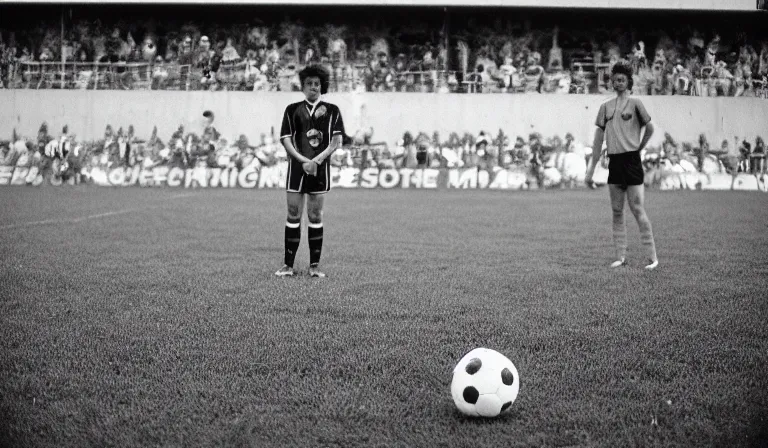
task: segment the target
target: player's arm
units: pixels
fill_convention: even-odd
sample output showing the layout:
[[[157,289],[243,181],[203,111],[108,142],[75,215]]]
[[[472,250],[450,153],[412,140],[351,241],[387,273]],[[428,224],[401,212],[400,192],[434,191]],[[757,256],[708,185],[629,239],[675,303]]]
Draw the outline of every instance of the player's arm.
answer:
[[[639,145],[639,150],[640,150],[644,149],[648,141],[649,141],[652,136],[654,132],[654,128],[653,123],[649,122],[645,125],[645,130],[643,136]]]
[[[293,144],[290,136],[283,136],[281,139],[281,143],[289,155],[298,161],[303,164],[311,161],[310,159],[300,154],[295,148]]]
[[[601,155],[604,138],[604,131],[602,128],[598,127],[595,132],[592,149],[592,154],[589,165],[586,172],[585,179],[585,183],[590,186],[594,172]]]
[[[597,127],[594,135],[592,147],[592,156],[586,172],[585,181],[587,185],[591,184],[593,175],[597,164],[599,161],[602,150],[604,139],[605,126],[607,125],[606,114],[606,108],[605,104],[601,104],[595,123]]]
[[[302,164],[309,162],[310,160],[306,157],[300,154],[293,145],[292,137],[295,132],[295,125],[291,118],[291,110],[292,106],[288,106],[283,115],[280,134],[280,141],[288,154]]]
[[[335,106],[333,109],[333,116],[331,117],[332,123],[332,137],[328,147],[312,160],[319,164],[323,162],[328,157],[338,148],[342,146],[342,138],[345,134],[343,122],[340,111]]]
[[[599,161],[602,151],[604,140],[604,130],[600,128],[596,128],[593,140],[592,152],[592,156],[590,160],[590,166],[593,171]]]
[[[651,122],[651,118],[641,101],[637,99],[637,105],[636,105],[638,117],[645,128],[645,130],[639,145],[639,150],[644,149],[647,143],[650,139],[654,132],[654,127]]]

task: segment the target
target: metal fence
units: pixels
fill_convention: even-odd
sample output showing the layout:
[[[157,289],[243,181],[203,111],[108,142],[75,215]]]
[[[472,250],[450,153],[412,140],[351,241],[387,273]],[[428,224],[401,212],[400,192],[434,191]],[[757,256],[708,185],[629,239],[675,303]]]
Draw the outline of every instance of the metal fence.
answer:
[[[247,61],[221,64],[217,72],[209,72],[197,67],[172,63],[154,63],[30,62],[26,61],[9,64],[2,71],[2,87],[14,89],[173,90],[298,91],[300,87],[297,71],[273,70],[261,71]],[[372,72],[365,64],[349,65],[330,69],[330,90],[334,92],[364,91],[381,92],[496,93],[561,93],[572,94],[601,93],[606,91],[605,79],[609,64],[596,64],[584,61],[572,63],[570,71],[545,72],[540,66],[491,78],[482,73],[465,73],[443,70],[393,72]],[[715,78],[710,68],[705,67],[695,76],[677,79],[673,85],[667,84],[666,92],[649,88],[648,94],[669,94],[701,96],[741,96],[751,88],[751,96],[768,99],[768,80],[753,79],[750,86],[737,80]]]

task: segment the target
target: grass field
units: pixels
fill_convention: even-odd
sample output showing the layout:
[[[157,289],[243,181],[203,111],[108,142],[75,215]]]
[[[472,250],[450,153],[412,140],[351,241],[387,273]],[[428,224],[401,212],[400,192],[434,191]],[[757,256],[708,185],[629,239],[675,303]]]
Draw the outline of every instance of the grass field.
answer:
[[[638,229],[628,210],[629,267],[612,271],[611,218],[607,191],[377,191],[333,190],[326,202],[323,266],[330,278],[320,280],[307,277],[306,229],[297,261],[300,277],[280,280],[271,275],[282,263],[285,210],[283,191],[19,187],[0,189],[0,293],[0,446],[303,446],[457,447],[546,446],[766,446],[768,437],[768,194],[733,192],[647,192],[647,209],[654,226],[661,266],[654,272],[644,272]],[[449,391],[452,368],[465,352],[482,345],[505,353],[520,370],[521,392],[509,412],[494,420],[465,419],[455,409]]]

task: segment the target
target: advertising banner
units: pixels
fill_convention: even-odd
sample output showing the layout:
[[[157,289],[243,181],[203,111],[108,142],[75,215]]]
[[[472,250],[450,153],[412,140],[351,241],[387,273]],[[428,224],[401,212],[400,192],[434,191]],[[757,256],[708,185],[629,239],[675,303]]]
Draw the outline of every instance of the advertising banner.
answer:
[[[212,188],[285,189],[287,164],[283,163],[272,166],[251,166],[240,170],[236,168],[183,168],[163,166],[152,167],[82,168],[79,182],[73,177],[67,178],[41,173],[37,167],[18,167],[0,166],[0,186],[19,186],[24,185],[39,186],[44,184],[56,186],[83,183],[106,187],[130,187]],[[365,169],[331,167],[331,179],[333,188],[340,189],[477,189],[510,190],[549,189],[568,187],[584,187],[583,179],[569,179],[556,168],[546,168],[537,173],[521,169],[505,169],[485,170],[476,168],[454,169],[415,169],[405,168],[389,169],[369,168]],[[743,173],[733,176],[726,173],[670,172],[647,172],[646,183],[648,188],[664,190],[717,190],[768,191],[768,174],[755,175]],[[594,178],[598,186],[606,184],[608,171],[598,166]]]

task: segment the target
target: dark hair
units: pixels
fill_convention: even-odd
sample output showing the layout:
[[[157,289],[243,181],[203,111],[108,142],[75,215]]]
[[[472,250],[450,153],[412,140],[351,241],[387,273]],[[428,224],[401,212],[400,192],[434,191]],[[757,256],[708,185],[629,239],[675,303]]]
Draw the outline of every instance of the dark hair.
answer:
[[[318,65],[310,65],[302,69],[299,73],[299,77],[302,88],[303,88],[306,79],[310,77],[316,77],[320,79],[321,87],[321,93],[323,94],[327,93],[329,85],[329,73],[322,66]]]
[[[628,80],[628,90],[631,91],[633,86],[633,71],[631,65],[623,61],[619,61],[612,67],[611,72],[611,76],[618,74],[622,74],[626,76]]]

